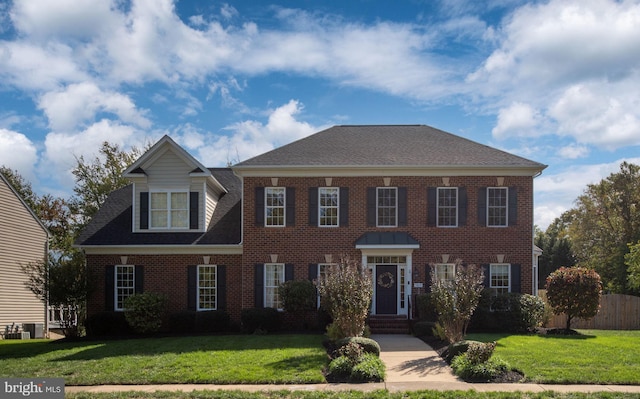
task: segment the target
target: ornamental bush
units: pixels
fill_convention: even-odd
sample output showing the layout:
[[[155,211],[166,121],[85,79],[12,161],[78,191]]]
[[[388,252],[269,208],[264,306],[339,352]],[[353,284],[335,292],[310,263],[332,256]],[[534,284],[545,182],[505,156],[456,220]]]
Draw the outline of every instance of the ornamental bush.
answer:
[[[242,329],[249,334],[256,334],[274,332],[281,329],[282,321],[281,314],[276,308],[251,308],[241,310],[241,317]]]
[[[380,347],[377,341],[370,338],[360,337],[349,337],[337,341],[336,344],[337,347],[340,348],[350,343],[355,343],[361,347],[364,353],[371,353],[377,356],[381,355],[380,354]]]
[[[489,359],[485,362],[479,363],[473,363],[466,352],[453,359],[451,366],[455,374],[466,381],[489,381],[510,369],[509,363],[499,358],[495,357]]]
[[[162,324],[162,319],[166,305],[167,297],[161,294],[153,292],[146,292],[139,294],[135,294],[125,299],[124,304],[124,309],[125,319],[134,332],[145,334],[158,332]]]
[[[594,270],[581,267],[574,267],[568,268],[562,267],[549,275],[546,280],[547,300],[554,313],[558,315],[563,313],[567,315],[566,330],[571,330],[571,321],[575,318],[589,319],[595,316],[599,310],[602,293],[602,283],[599,274]]]

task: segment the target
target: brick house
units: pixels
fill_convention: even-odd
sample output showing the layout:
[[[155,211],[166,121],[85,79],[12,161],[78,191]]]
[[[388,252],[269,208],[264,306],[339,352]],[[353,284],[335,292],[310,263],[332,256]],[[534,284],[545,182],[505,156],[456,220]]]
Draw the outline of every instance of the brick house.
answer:
[[[77,244],[86,251],[88,267],[96,273],[97,289],[88,304],[89,313],[122,310],[122,301],[130,294],[147,290],[169,295],[169,311],[225,309],[238,321],[242,309],[256,307],[282,308],[277,286],[285,280],[316,278],[327,265],[345,255],[371,269],[375,286],[371,314],[411,317],[411,296],[429,289],[431,264],[441,279],[454,274],[456,259],[484,266],[487,286],[497,292],[535,293],[536,265],[533,241],[533,179],[547,166],[424,125],[404,126],[336,126],[227,168],[206,168],[166,135],[125,172],[132,184],[113,193],[80,237]]]

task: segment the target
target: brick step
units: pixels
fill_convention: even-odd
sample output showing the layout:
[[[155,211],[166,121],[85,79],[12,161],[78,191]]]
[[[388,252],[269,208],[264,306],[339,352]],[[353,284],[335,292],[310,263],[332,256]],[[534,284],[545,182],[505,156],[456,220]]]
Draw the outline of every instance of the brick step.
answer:
[[[404,316],[371,316],[368,321],[369,326],[372,334],[407,334],[411,332],[409,320]]]

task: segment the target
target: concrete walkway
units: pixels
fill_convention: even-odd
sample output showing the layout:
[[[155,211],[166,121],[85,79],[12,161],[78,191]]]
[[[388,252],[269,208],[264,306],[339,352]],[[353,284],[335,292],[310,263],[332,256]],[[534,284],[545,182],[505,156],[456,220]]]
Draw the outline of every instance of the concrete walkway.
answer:
[[[380,356],[387,368],[386,382],[358,384],[252,385],[173,384],[159,385],[113,385],[91,386],[66,386],[64,392],[113,392],[136,391],[146,392],[165,391],[182,391],[187,392],[205,390],[240,390],[253,392],[282,390],[297,391],[344,391],[355,390],[367,392],[386,389],[391,392],[426,390],[444,391],[449,390],[474,390],[480,392],[500,391],[505,392],[542,392],[546,391],[569,392],[613,392],[640,393],[640,386],[602,385],[560,385],[538,384],[501,384],[467,383],[457,378],[446,363],[437,354],[432,348],[422,341],[410,335],[376,335],[372,336],[381,346]]]

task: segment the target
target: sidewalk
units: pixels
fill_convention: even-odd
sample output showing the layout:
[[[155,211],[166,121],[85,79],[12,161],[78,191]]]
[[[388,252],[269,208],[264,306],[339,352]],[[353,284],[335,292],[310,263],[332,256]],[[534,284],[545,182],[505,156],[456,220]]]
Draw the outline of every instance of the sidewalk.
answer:
[[[446,363],[424,342],[410,335],[376,335],[372,337],[382,346],[380,356],[387,368],[387,376],[384,382],[359,384],[319,384],[297,385],[293,384],[277,385],[228,385],[194,384],[138,385],[66,386],[64,392],[113,392],[136,391],[146,392],[165,391],[224,390],[241,390],[250,392],[284,390],[297,391],[342,391],[357,390],[367,392],[386,389],[391,392],[426,390],[446,391],[451,390],[474,390],[480,392],[542,392],[547,391],[588,393],[593,392],[611,392],[640,393],[640,386],[610,385],[577,385],[519,384],[467,383],[457,378]]]

